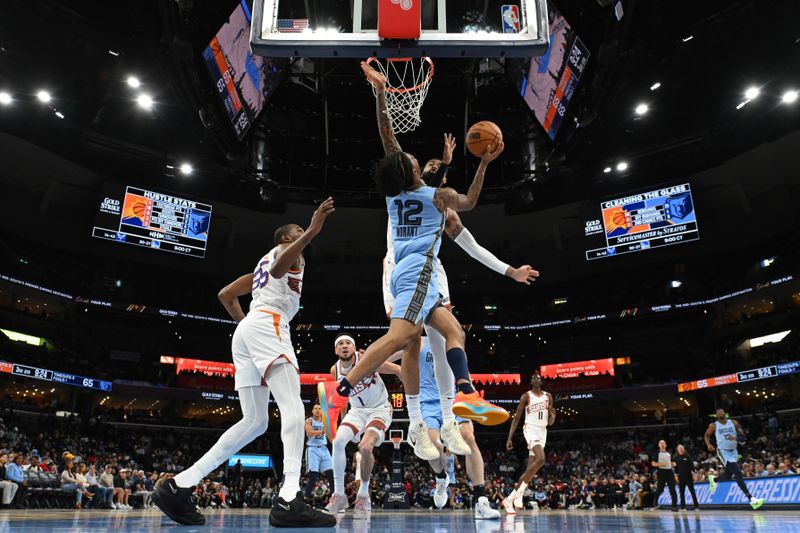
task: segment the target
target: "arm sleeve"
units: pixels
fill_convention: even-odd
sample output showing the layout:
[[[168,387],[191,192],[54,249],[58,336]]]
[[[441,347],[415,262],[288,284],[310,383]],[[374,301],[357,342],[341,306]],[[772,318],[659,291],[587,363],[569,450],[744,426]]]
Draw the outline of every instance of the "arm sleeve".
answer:
[[[504,276],[510,265],[499,260],[496,256],[480,245],[477,242],[467,228],[464,228],[453,241],[458,245],[472,257],[490,269]]]

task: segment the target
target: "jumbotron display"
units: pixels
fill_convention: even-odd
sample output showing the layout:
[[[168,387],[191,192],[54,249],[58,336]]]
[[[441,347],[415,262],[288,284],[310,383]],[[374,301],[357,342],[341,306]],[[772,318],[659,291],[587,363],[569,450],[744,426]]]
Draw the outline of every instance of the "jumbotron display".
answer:
[[[196,257],[204,258],[211,221],[212,206],[196,201],[131,186],[124,187],[117,185],[107,184],[92,233],[93,237]]]
[[[593,245],[603,245],[585,251],[586,260],[592,260],[672,245],[699,239],[699,232],[690,183],[684,183],[602,202],[600,218],[587,221],[585,225],[585,237],[591,237]],[[598,238],[602,234],[604,239]]]

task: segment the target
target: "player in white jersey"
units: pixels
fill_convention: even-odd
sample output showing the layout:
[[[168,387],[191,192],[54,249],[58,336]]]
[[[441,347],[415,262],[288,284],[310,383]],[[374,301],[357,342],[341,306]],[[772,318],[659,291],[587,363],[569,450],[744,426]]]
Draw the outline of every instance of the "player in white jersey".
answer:
[[[523,429],[529,452],[528,467],[521,477],[519,486],[502,502],[507,514],[515,514],[515,508],[521,509],[523,493],[535,475],[544,464],[545,460],[544,452],[547,434],[547,427],[555,422],[556,412],[551,394],[542,390],[542,378],[538,373],[534,373],[531,378],[531,390],[522,395],[510,428],[506,446],[507,450],[512,451],[513,447],[512,439],[523,413],[525,414],[525,421]]]
[[[269,419],[268,404],[271,393],[274,397],[281,414],[281,436],[284,449],[283,485],[269,516],[270,525],[278,527],[334,527],[337,519],[332,515],[310,507],[305,502],[299,484],[303,443],[304,409],[300,394],[300,383],[296,357],[290,339],[289,322],[298,310],[303,277],[304,261],[301,252],[321,230],[327,216],[334,212],[333,199],[328,197],[316,210],[306,231],[296,224],[281,226],[274,234],[275,247],[264,256],[253,273],[242,276],[221,290],[218,297],[228,312],[238,323],[232,341],[232,351],[235,368],[235,387],[238,392],[243,416],[241,420],[227,430],[212,448],[192,466],[159,486],[153,495],[153,502],[175,522],[190,525],[202,525],[205,521],[193,502],[194,487],[225,460],[266,431]],[[252,293],[252,300],[249,313],[245,315],[237,298]]]
[[[401,374],[401,367],[391,362],[385,362],[372,374],[353,384],[349,397],[348,410],[337,429],[334,424],[337,413],[321,401],[327,426],[333,435],[334,493],[325,509],[333,513],[344,511],[349,506],[345,491],[346,446],[350,441],[358,442],[358,450],[361,456],[360,470],[356,472],[360,483],[354,507],[354,519],[368,518],[371,510],[371,502],[369,492],[371,474],[374,464],[373,449],[384,441],[387,428],[392,424],[392,408],[389,402],[389,395],[380,373]],[[339,334],[335,341],[335,350],[338,360],[331,368],[330,373],[337,382],[348,374],[359,362],[360,354],[356,349],[355,341],[349,334]]]

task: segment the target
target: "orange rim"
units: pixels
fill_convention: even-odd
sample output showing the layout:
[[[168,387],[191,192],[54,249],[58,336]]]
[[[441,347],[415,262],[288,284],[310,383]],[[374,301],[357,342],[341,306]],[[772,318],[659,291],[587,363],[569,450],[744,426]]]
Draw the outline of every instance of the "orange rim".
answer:
[[[399,93],[404,93],[417,91],[432,80],[434,73],[434,64],[431,58],[423,55],[419,60],[428,62],[430,68],[426,78],[418,84],[413,87],[407,88],[396,88],[388,86],[386,88],[386,92]],[[387,58],[386,62],[409,62],[414,60],[414,58],[405,57],[403,58]],[[372,56],[366,60],[367,64],[370,64],[379,58]]]

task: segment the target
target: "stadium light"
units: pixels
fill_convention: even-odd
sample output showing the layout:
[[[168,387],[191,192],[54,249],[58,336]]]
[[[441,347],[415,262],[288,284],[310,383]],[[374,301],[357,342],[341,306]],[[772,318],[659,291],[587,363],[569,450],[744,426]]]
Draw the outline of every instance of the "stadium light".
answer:
[[[759,96],[760,92],[759,88],[755,87],[749,87],[745,92],[745,98],[748,100],[753,100],[757,98]]]
[[[130,87],[135,89],[140,87],[141,86],[141,82],[140,81],[137,77],[133,76],[129,76],[126,81],[127,85]]]
[[[7,92],[3,91],[4,92],[0,92],[0,104],[4,105],[8,105],[12,103],[13,100],[11,95]]]
[[[136,101],[139,106],[140,107],[148,110],[152,108],[153,104],[153,99],[147,94],[142,93],[137,97]]]
[[[188,175],[192,173],[194,169],[193,168],[191,164],[184,162],[179,166],[180,172],[184,175]]]
[[[682,281],[678,280],[674,280],[670,281],[670,287],[674,289],[680,288],[682,285]]]
[[[63,119],[65,118],[64,114],[59,111],[56,111],[55,114],[59,119]]]
[[[38,100],[43,103],[47,103],[51,101],[52,97],[51,97],[50,93],[44,90],[39,90],[36,95]]]
[[[771,257],[765,259],[761,261],[760,262],[759,264],[761,268],[766,268],[770,266],[775,262],[776,257]]]
[[[689,35],[683,38],[682,37],[682,42],[686,43],[693,39],[694,37],[693,35]]]
[[[791,333],[791,330],[787,330],[776,333],[759,337],[749,339],[749,343],[751,348],[758,347],[770,343],[779,343],[787,336]]]
[[[798,98],[798,91],[794,90],[790,90],[785,92],[782,96],[782,102],[787,104],[794,103]]]
[[[650,86],[650,90],[653,91],[654,91],[660,88],[661,87],[661,83],[659,82],[655,82],[654,84]]]
[[[642,116],[646,114],[649,110],[649,106],[645,103],[641,103],[636,106],[635,111],[636,115]]]
[[[612,168],[610,167],[605,167],[603,170],[603,172],[607,174],[611,172],[612,170]]]
[[[624,161],[620,161],[616,166],[616,170],[620,172],[622,172],[628,169],[628,163]]]

